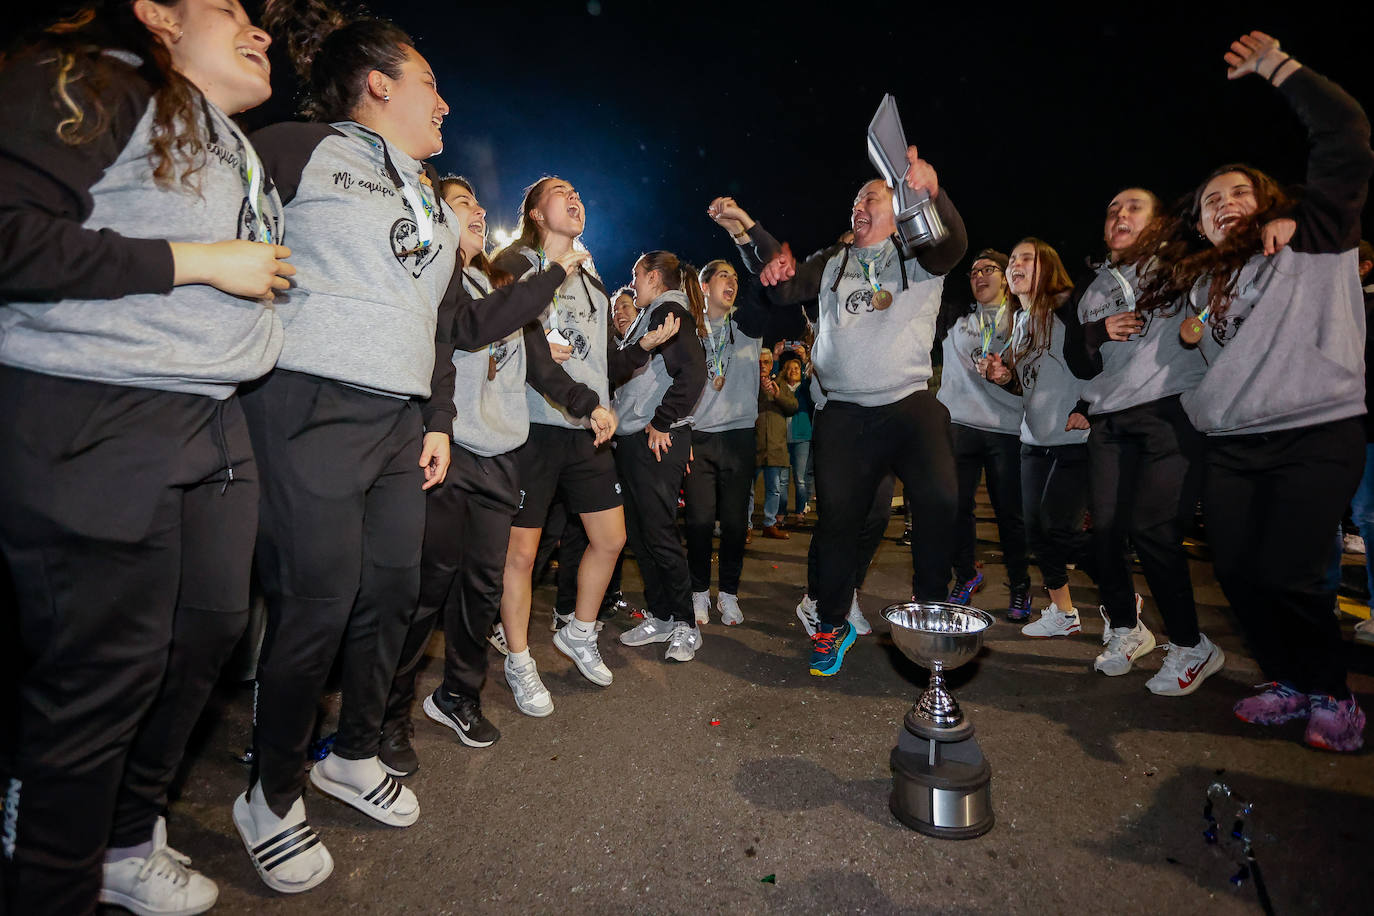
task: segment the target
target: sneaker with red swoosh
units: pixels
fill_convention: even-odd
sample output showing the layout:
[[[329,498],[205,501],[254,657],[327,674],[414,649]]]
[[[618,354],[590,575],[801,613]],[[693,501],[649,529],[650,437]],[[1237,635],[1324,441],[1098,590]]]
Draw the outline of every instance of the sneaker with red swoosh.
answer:
[[[1199,643],[1193,647],[1181,647],[1170,642],[1165,646],[1166,658],[1159,672],[1147,681],[1146,687],[1155,695],[1170,696],[1183,696],[1194,692],[1207,678],[1221,669],[1225,662],[1224,652],[1204,635],[1200,635]]]

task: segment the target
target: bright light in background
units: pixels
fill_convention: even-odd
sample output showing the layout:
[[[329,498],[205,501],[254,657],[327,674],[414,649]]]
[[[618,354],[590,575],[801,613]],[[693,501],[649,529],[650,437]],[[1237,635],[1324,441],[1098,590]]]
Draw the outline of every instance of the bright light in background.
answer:
[[[498,247],[503,247],[509,244],[515,237],[513,233],[503,228],[496,228],[491,236]]]

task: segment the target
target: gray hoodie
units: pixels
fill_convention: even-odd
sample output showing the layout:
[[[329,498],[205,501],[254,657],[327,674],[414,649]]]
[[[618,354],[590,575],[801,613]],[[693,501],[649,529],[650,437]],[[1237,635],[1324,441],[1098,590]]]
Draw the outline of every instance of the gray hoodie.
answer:
[[[571,377],[593,389],[602,403],[609,403],[607,352],[608,343],[609,299],[592,266],[584,262],[582,268],[573,272],[557,290],[539,321],[546,335],[556,325],[572,351],[570,358],[561,365]],[[531,422],[567,428],[586,428],[589,421],[576,419],[566,408],[531,388],[526,393]],[[496,265],[520,278],[530,270],[543,270],[546,266],[537,252],[525,246],[515,250],[516,258],[504,253]]]
[[[1305,67],[1288,77],[1276,91],[1288,101],[1310,134],[1307,180],[1292,216],[1298,225],[1289,245],[1271,258],[1257,252],[1242,268],[1235,284],[1235,296],[1221,320],[1209,319],[1199,346],[1209,366],[1202,382],[1182,397],[1182,405],[1197,429],[1209,435],[1256,434],[1318,425],[1365,414],[1365,311],[1358,273],[1360,218],[1374,166],[1369,121],[1357,102],[1339,87]],[[1194,311],[1205,305],[1205,278],[1191,296]]]
[[[110,52],[100,63],[109,70],[102,96],[111,114],[107,131],[86,143],[69,145],[57,140],[57,123],[65,116],[54,103],[55,64],[28,56],[11,62],[5,73],[7,101],[0,105],[0,256],[0,363],[44,374],[225,399],[239,384],[271,370],[283,345],[282,327],[274,309],[263,301],[236,297],[208,285],[172,286],[173,262],[168,241],[211,243],[240,238],[254,240],[264,227],[280,241],[283,222],[277,191],[265,180],[257,200],[262,222],[254,219],[241,166],[251,161],[251,145],[229,117],[201,96],[196,107],[208,143],[204,166],[194,174],[190,187],[175,179],[165,188],[154,181],[150,158],[153,111],[151,86],[135,71],[136,56]]]
[[[984,355],[984,347],[993,354],[1002,354],[1011,334],[1012,316],[1004,313],[1001,325],[997,322],[999,306],[975,306],[974,311],[954,322],[943,344],[943,366],[937,399],[950,411],[951,422],[985,431],[1017,436],[1022,421],[1023,401],[1021,396],[989,383],[978,372],[976,364]],[[1012,312],[1014,305],[1008,304],[1006,310]]]
[[[714,321],[707,318],[709,338],[698,338],[702,346],[707,380],[693,412],[693,428],[699,432],[710,433],[754,427],[758,414],[759,362],[762,349],[762,327],[765,316],[757,299],[750,290],[743,298],[740,307]],[[716,378],[723,378],[721,389],[717,390],[714,383]]]
[[[277,183],[292,227],[293,288],[277,302],[287,338],[278,364],[283,368],[329,378],[373,392],[397,397],[427,397],[433,365],[437,307],[453,276],[459,251],[451,212],[431,187],[420,184],[421,164],[371,131],[350,121],[332,125],[289,123],[274,125],[254,134],[254,140]],[[432,220],[432,242],[420,248],[420,231],[403,188],[406,183],[423,196]]]
[[[1101,364],[1082,391],[1082,398],[1089,404],[1091,415],[1109,414],[1179,394],[1194,388],[1203,375],[1207,367],[1199,351],[1182,345],[1178,333],[1185,315],[1181,309],[1143,312],[1144,330],[1125,341],[1110,340],[1106,335],[1104,321],[1108,316],[1134,310],[1139,287],[1135,268],[1131,265],[1104,265],[1098,268],[1091,281],[1075,288],[1076,315],[1083,328],[1084,345],[1088,359]],[[1072,367],[1072,354],[1065,353]]]
[[[1084,383],[1072,373],[1063,357],[1064,325],[1057,316],[1052,316],[1051,341],[1046,349],[1026,353],[1015,361],[1014,368],[1023,391],[1024,414],[1021,424],[1021,441],[1025,444],[1044,447],[1079,444],[1087,441],[1089,430],[1065,431],[1065,425],[1079,403]],[[1030,332],[1029,313],[1023,310],[1018,316],[1009,353],[1022,353]]]
[[[522,445],[528,437],[529,416],[526,404],[526,356],[524,346],[524,329],[517,329],[499,341],[474,350],[455,349],[453,353],[455,417],[452,426],[452,441],[476,454],[488,457],[508,452]],[[489,278],[475,270],[464,270],[462,280],[465,290],[475,299],[485,298],[492,290]],[[493,359],[495,363],[495,378],[490,378]]]
[[[628,331],[624,349],[632,349],[646,332],[661,326],[668,313],[676,314],[681,326],[675,337],[656,348],[648,362],[638,367],[615,391],[613,404],[619,420],[616,436],[628,436],[642,432],[651,422],[659,432],[690,424],[693,419],[690,412],[705,385],[706,371],[700,344],[696,342],[696,324],[689,310],[685,294],[679,290],[668,290],[652,301]]]

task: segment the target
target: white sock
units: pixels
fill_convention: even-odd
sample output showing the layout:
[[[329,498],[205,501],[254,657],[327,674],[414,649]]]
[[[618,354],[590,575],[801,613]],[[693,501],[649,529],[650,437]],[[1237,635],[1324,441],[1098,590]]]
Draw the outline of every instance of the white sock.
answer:
[[[382,781],[386,774],[381,767],[379,759],[375,756],[358,760],[343,758],[332,752],[327,757],[316,764],[331,781],[344,783],[359,792],[369,792]]]
[[[593,637],[595,633],[595,621],[587,622],[574,618],[567,626],[571,628],[572,632],[578,639],[583,640]]]
[[[532,662],[528,648],[519,652],[512,651],[507,655],[508,663],[511,667],[522,667]]]
[[[153,851],[153,841],[150,839],[142,843],[126,847],[108,847],[104,858],[105,864],[112,864],[130,858],[146,858]]]

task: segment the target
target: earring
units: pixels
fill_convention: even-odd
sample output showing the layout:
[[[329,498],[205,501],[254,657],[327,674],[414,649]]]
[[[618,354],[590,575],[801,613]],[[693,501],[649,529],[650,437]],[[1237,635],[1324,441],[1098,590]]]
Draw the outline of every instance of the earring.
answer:
[[[389,94],[384,93],[383,97],[383,101],[385,102],[389,102]]]
[[[173,39],[173,44],[178,43],[183,38],[184,34],[184,30],[179,26],[177,28],[177,33]]]

